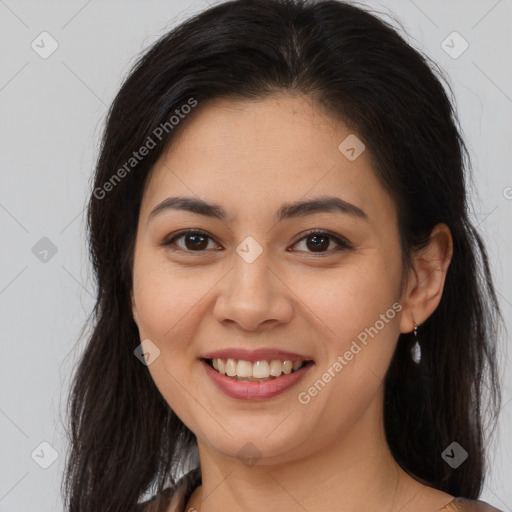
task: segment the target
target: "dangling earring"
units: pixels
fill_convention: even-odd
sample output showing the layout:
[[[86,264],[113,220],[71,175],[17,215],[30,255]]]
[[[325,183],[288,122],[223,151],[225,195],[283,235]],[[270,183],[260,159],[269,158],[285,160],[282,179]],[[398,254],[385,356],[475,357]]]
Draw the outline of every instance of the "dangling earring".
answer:
[[[419,341],[417,337],[417,330],[419,323],[415,321],[414,332],[415,343],[414,344],[411,349],[411,356],[413,361],[417,364],[419,364],[421,360],[421,347],[419,343]]]

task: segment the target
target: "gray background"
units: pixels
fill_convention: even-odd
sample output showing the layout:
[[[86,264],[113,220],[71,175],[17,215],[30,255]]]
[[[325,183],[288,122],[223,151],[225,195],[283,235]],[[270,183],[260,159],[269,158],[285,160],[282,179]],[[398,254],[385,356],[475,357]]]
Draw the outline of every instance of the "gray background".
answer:
[[[98,151],[99,137],[107,108],[138,53],[173,26],[207,6],[206,1],[40,1],[0,0],[0,112],[1,152],[0,217],[2,237],[0,295],[2,350],[0,361],[0,512],[63,511],[59,489],[65,455],[64,406],[69,388],[70,376],[84,342],[78,340],[80,330],[93,305],[94,287],[87,258],[83,212],[90,189],[90,178]],[[512,74],[510,65],[512,0],[448,1],[395,0],[369,3],[379,11],[394,13],[410,35],[410,43],[427,53],[445,70],[456,95],[463,131],[472,155],[475,174],[474,221],[484,233],[508,330],[512,322],[512,268],[510,255],[512,244],[512,193],[511,152]],[[500,351],[501,373],[504,377],[504,399],[499,428],[489,453],[490,471],[481,498],[506,511],[512,511],[512,487],[506,485],[512,473],[512,394],[508,338],[504,337]],[[46,30],[59,45],[56,51],[45,60],[30,46],[34,40],[39,52],[51,50],[51,40],[39,35]],[[446,37],[456,30],[470,46],[460,55],[464,42],[456,36]],[[39,466],[51,464],[53,449],[58,458],[46,470]]]

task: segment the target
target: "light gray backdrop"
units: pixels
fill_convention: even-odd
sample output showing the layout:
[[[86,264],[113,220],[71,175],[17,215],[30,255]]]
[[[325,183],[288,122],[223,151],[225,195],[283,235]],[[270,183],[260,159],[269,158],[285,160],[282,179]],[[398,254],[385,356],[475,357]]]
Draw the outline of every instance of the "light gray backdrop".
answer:
[[[0,0],[0,105],[1,159],[0,214],[2,241],[0,268],[1,355],[0,363],[0,512],[52,512],[64,510],[59,490],[66,448],[63,421],[70,376],[83,343],[77,344],[78,334],[93,304],[94,288],[86,251],[83,214],[105,113],[137,54],[174,25],[207,6],[207,2],[198,0],[109,1],[91,0],[72,1]],[[370,2],[377,11],[395,13],[411,37],[410,42],[436,60],[448,74],[456,94],[462,125],[473,159],[477,192],[475,220],[485,235],[502,306],[509,329],[512,324],[512,188],[511,155],[512,74],[510,65],[512,0],[413,0]],[[491,469],[481,498],[506,511],[512,511],[512,467],[512,395],[508,339],[504,339],[500,350],[501,372],[505,376],[503,408],[498,434],[489,454]]]

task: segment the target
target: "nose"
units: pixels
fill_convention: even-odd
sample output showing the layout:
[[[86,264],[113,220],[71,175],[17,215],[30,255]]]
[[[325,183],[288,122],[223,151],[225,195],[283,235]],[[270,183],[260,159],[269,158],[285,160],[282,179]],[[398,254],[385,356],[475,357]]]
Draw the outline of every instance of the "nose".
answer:
[[[293,294],[283,275],[279,275],[279,270],[270,266],[264,252],[254,261],[249,263],[237,255],[234,259],[233,267],[219,284],[219,290],[213,313],[215,318],[220,322],[226,324],[236,324],[241,330],[250,331],[261,331],[290,321],[294,317]]]

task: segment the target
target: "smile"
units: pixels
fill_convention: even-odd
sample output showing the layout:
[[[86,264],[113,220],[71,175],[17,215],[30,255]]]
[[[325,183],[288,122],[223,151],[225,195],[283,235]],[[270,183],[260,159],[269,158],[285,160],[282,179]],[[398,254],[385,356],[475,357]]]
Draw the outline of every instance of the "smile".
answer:
[[[262,382],[275,379],[281,376],[296,372],[308,362],[299,360],[295,361],[274,359],[270,360],[262,360],[253,362],[241,359],[228,359],[214,358],[206,360],[208,364],[221,374],[239,381]]]
[[[259,360],[253,362],[241,359],[203,358],[201,363],[207,375],[218,389],[231,398],[246,400],[267,400],[280,394],[294,386],[315,364],[312,360],[305,361],[277,360]]]

